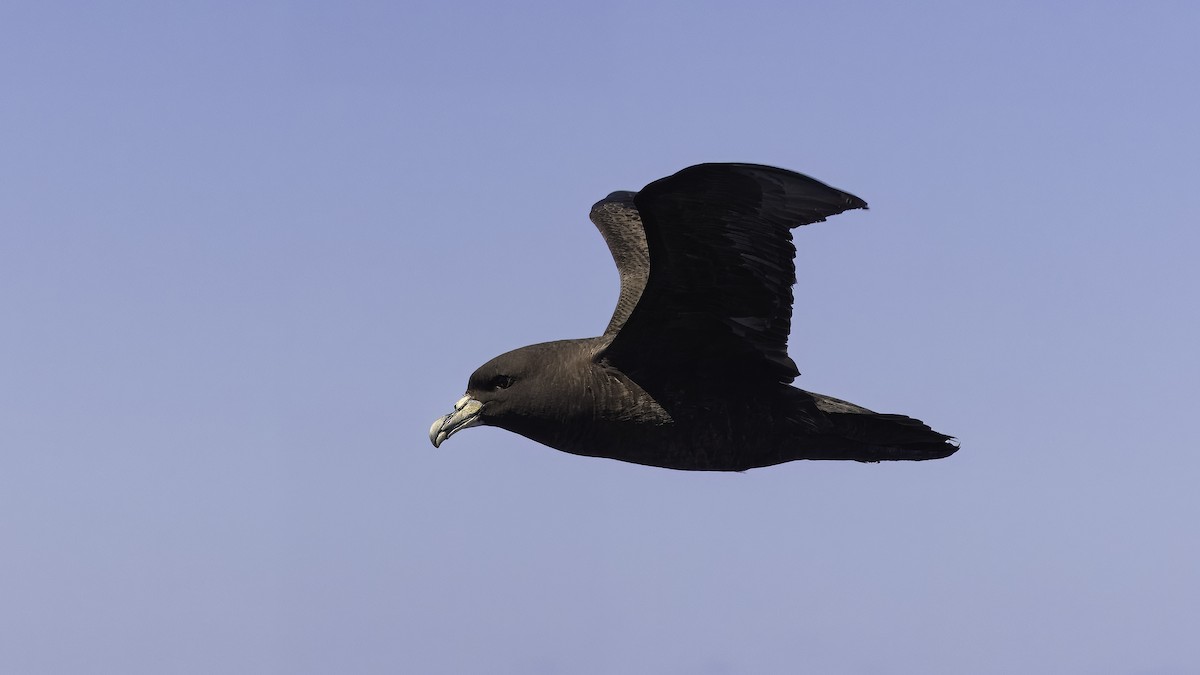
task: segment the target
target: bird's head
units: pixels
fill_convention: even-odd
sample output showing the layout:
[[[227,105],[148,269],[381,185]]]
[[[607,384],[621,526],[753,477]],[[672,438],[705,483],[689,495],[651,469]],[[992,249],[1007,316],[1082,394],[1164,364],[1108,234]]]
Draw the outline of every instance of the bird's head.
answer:
[[[572,350],[568,348],[570,341],[527,346],[496,357],[481,366],[470,376],[466,393],[454,406],[454,411],[436,420],[430,428],[430,440],[436,447],[460,430],[474,426],[484,425],[495,426],[522,434],[526,423],[533,419],[549,420],[562,417],[564,413],[556,409],[562,398],[555,395],[556,387],[562,378],[555,375],[563,373],[569,365]]]

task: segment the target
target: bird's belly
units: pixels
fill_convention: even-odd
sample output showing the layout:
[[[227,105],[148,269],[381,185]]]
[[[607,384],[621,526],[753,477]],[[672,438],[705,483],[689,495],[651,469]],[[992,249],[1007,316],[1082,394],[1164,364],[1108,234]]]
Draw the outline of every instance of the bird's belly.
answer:
[[[707,471],[738,471],[787,461],[779,456],[777,443],[759,433],[747,433],[727,425],[707,423],[702,424],[673,422],[632,424],[627,423],[593,424],[584,432],[570,439],[533,439],[556,449],[572,454],[613,459],[637,464],[682,470]]]

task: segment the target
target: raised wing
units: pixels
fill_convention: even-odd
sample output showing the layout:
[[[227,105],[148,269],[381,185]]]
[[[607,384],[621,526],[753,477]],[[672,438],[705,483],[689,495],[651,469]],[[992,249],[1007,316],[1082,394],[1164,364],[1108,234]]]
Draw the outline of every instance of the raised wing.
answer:
[[[601,356],[631,375],[688,371],[789,382],[799,373],[787,353],[795,277],[791,228],[819,221],[849,209],[866,208],[864,200],[794,172],[753,164],[700,164],[649,184],[633,198],[645,232],[651,269],[633,309],[621,323],[621,303],[613,320],[619,329]],[[622,302],[627,301],[625,278],[622,270]]]
[[[590,218],[604,238],[615,262],[620,276],[620,293],[616,309],[603,335],[615,335],[621,328],[633,310],[646,284],[650,271],[649,255],[643,225],[634,202],[635,192],[621,191],[612,193],[592,207]]]

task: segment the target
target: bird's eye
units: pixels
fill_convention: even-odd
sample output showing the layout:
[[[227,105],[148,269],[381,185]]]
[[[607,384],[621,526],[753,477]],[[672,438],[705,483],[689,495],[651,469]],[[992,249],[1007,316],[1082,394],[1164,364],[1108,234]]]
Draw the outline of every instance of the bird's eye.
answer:
[[[495,390],[506,389],[512,385],[513,381],[512,377],[505,375],[500,375],[493,378],[490,382],[491,388]]]

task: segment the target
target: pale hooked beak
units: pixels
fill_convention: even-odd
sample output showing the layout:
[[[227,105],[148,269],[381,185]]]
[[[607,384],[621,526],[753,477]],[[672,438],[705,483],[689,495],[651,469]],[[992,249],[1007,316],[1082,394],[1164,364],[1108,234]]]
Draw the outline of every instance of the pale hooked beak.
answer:
[[[435,448],[458,431],[466,428],[482,424],[480,416],[483,403],[466,395],[455,403],[453,412],[436,420],[430,428],[429,437]]]

